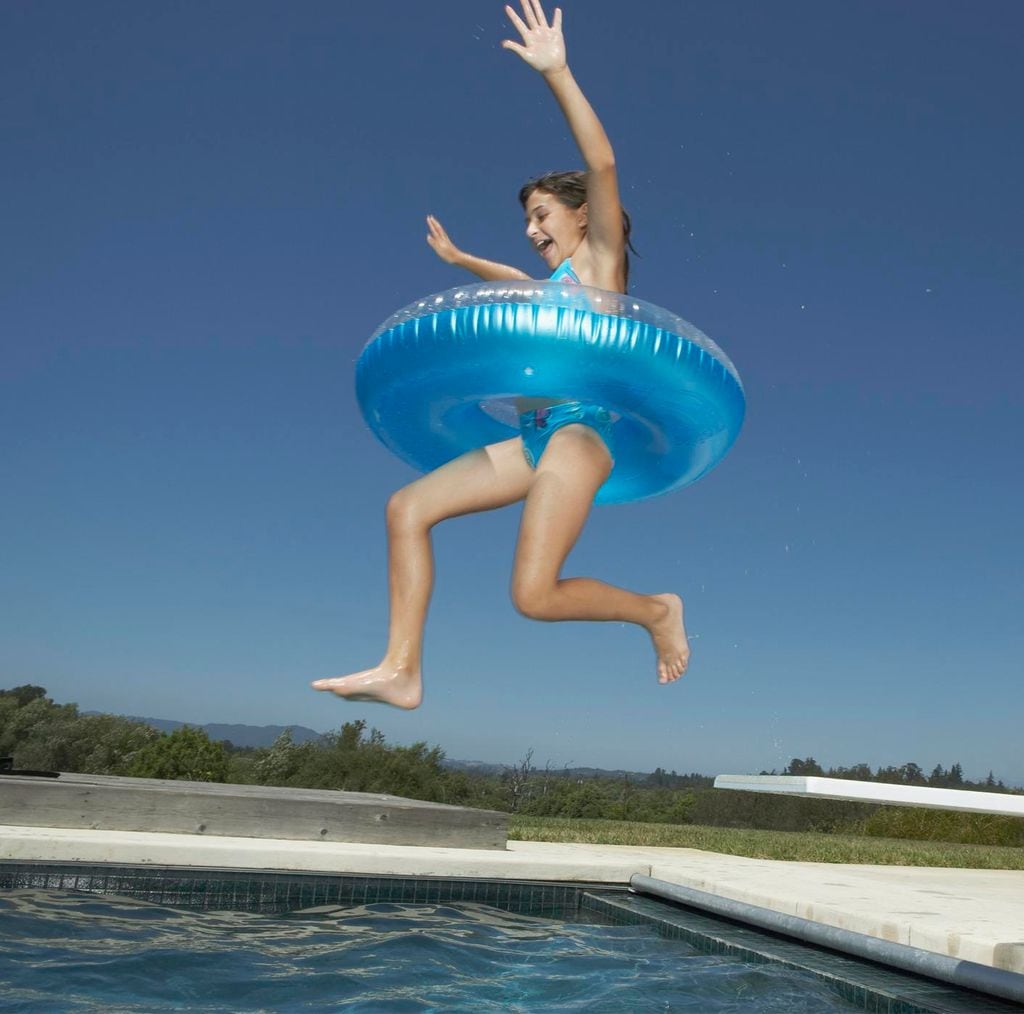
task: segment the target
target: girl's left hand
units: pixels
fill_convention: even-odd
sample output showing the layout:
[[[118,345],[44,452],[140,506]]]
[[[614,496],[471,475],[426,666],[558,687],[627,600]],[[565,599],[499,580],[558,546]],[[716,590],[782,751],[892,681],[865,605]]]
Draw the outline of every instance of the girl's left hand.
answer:
[[[505,5],[506,13],[522,37],[523,45],[506,39],[502,43],[502,47],[515,52],[534,69],[543,74],[550,73],[563,69],[566,65],[565,43],[562,31],[562,12],[560,8],[555,8],[553,20],[549,26],[540,0],[521,0],[525,21],[518,16],[511,6]]]
[[[462,255],[461,251],[456,247],[439,221],[432,215],[428,215],[426,220],[428,225],[429,231],[427,238],[428,243],[439,257],[448,264],[457,265]]]

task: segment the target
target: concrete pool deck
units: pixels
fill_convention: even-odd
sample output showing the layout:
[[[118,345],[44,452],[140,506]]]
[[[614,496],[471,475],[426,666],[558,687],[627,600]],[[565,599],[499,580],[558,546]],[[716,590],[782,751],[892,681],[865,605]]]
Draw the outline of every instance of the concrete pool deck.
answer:
[[[297,872],[626,884],[636,873],[818,923],[1017,973],[1024,973],[1024,871],[828,864],[754,859],[680,848],[569,844],[510,841],[506,851],[494,850],[223,837],[189,834],[6,826],[0,826],[0,861],[31,863],[71,862]]]

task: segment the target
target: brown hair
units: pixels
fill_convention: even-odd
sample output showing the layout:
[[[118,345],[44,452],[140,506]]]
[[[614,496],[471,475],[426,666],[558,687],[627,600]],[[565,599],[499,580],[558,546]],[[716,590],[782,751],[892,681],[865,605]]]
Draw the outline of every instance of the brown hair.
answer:
[[[524,209],[530,196],[536,191],[552,194],[560,203],[571,209],[577,209],[587,202],[587,172],[574,170],[573,171],[549,172],[527,182],[519,191],[519,200]],[[629,214],[622,209],[623,233],[627,248],[624,268],[626,286],[628,290],[629,272],[629,250],[637,253],[630,240],[631,228],[631,220]]]

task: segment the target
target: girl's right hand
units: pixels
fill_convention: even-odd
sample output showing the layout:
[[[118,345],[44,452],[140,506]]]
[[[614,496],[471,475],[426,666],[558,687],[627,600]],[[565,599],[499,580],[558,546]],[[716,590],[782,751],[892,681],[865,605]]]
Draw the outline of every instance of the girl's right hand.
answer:
[[[442,260],[449,264],[457,265],[462,256],[462,252],[453,243],[439,221],[433,215],[428,215],[426,220],[429,228],[429,232],[426,238],[429,245]]]
[[[502,47],[516,53],[532,68],[545,75],[558,72],[566,67],[566,50],[562,27],[562,10],[555,7],[552,23],[548,24],[541,0],[520,0],[525,18],[520,18],[509,4],[505,6],[505,12],[522,37],[522,45],[507,39],[501,43]]]

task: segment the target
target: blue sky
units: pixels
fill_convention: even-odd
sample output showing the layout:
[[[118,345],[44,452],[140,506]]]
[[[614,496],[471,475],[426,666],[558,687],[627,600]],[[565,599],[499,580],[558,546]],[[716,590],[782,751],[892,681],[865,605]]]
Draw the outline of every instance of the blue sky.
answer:
[[[793,755],[835,764],[963,763],[966,775],[1023,783],[1024,552],[1020,455],[1024,139],[1019,128],[1021,6],[1015,2],[719,2],[574,3],[564,11],[570,62],[612,137],[637,248],[631,291],[688,319],[721,343],[742,374],[749,399],[746,426],[728,459],[696,486],[657,501],[596,509],[566,571],[686,597],[694,657],[683,683],[659,687],[644,633],[617,625],[535,624],[514,613],[507,591],[518,509],[453,521],[435,531],[439,579],[428,628],[425,706],[408,715],[310,692],[307,680],[368,667],[382,654],[386,625],[384,501],[414,475],[373,440],[354,403],[353,362],[376,325],[402,304],[466,280],[425,245],[424,215],[434,212],[465,249],[543,273],[525,240],[515,192],[526,177],[579,164],[565,126],[540,79],[498,43],[510,34],[500,4],[476,0],[383,4],[38,2],[0,10],[0,346],[0,685],[35,682],[84,708],[202,722],[295,723],[323,730],[363,717],[397,743],[438,742],[451,756],[512,763],[532,748],[537,762],[730,773],[783,767]]]

